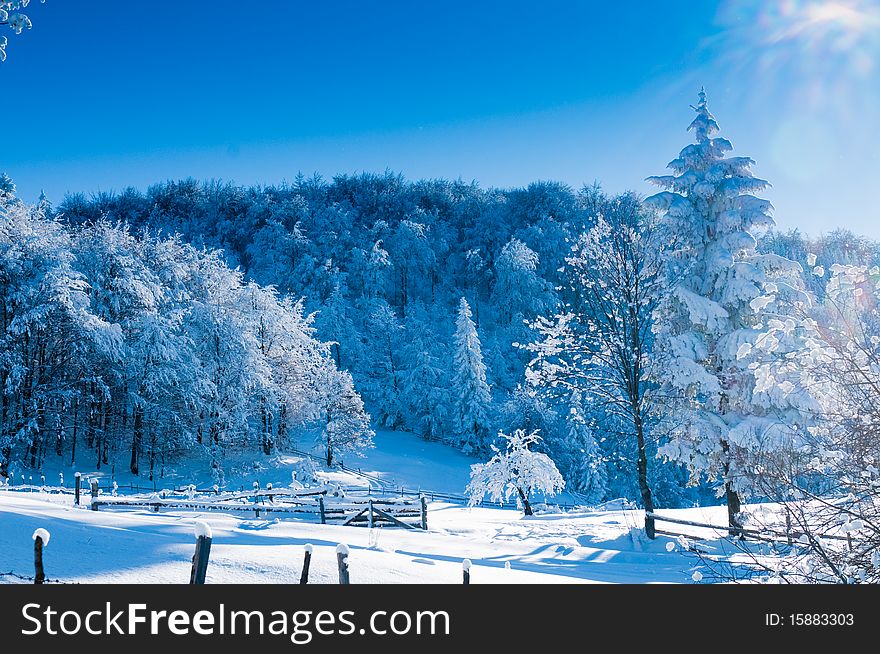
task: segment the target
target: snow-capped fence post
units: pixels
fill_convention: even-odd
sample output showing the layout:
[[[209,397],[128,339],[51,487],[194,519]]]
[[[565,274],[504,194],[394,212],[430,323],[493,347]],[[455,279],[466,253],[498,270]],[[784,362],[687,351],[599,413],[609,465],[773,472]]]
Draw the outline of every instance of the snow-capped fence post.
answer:
[[[374,517],[373,500],[369,498],[368,503],[368,513],[367,511],[368,528],[371,529],[374,527]]]
[[[428,530],[427,515],[427,501],[425,495],[420,495],[420,504],[421,522],[421,526],[423,530]]]
[[[190,584],[196,584],[200,585],[205,584],[206,574],[209,559],[212,540],[212,533],[209,525],[203,522],[197,522],[195,526],[196,546],[192,561],[192,566]]]
[[[349,565],[348,561],[349,549],[347,545],[341,543],[336,547],[339,577],[339,584],[346,585],[350,584]]]
[[[462,561],[463,581],[463,585],[470,585],[470,571],[472,564],[469,558]]]
[[[304,561],[299,584],[304,585],[308,583],[308,579],[313,546],[307,543],[304,547]]]
[[[93,478],[90,483],[91,501],[91,509],[97,511],[98,509],[97,501],[99,490],[99,484],[98,480]]]
[[[81,482],[81,472],[76,472],[74,476],[75,478],[75,506],[78,506],[80,504]]]
[[[40,528],[34,532],[32,537],[34,541],[34,559],[35,571],[34,584],[43,584],[45,580],[42,555],[43,548],[48,545],[50,535],[47,530]]]
[[[320,520],[321,524],[326,524],[326,520],[325,505],[324,498],[323,494],[319,496],[319,502]]]

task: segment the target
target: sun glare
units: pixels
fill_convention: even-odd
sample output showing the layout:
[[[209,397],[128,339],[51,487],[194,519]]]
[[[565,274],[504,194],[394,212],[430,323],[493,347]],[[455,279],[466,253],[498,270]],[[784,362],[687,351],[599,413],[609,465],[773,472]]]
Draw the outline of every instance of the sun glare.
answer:
[[[723,58],[741,74],[757,74],[764,84],[789,89],[792,98],[810,105],[820,104],[824,101],[844,103],[857,97],[874,98],[877,92],[869,78],[879,73],[877,63],[880,56],[880,0],[728,0],[720,6],[719,21],[725,30],[719,35]]]

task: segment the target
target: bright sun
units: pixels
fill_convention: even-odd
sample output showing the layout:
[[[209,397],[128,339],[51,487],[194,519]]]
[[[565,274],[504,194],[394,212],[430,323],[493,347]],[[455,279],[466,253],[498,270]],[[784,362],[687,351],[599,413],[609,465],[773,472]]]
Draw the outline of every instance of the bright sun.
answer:
[[[834,87],[845,78],[863,78],[876,72],[880,49],[880,0],[727,0],[721,5],[720,21],[727,28],[723,36],[728,55],[744,63],[750,61],[758,64],[763,75],[771,77],[783,75],[789,78],[799,75],[827,88]]]
[[[818,0],[788,0],[778,4],[778,13],[772,10],[774,3],[770,2],[764,16],[775,29],[767,35],[769,42],[803,39],[813,45],[830,47],[836,50],[858,46],[861,40],[872,35],[873,31],[880,28],[880,7],[875,3],[862,0],[838,0],[834,1]]]

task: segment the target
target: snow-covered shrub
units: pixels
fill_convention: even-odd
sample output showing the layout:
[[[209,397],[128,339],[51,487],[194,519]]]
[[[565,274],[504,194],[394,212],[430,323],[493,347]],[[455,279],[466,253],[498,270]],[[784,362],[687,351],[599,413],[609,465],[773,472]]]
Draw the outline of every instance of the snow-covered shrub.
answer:
[[[472,465],[470,481],[466,489],[470,506],[479,504],[487,493],[493,501],[509,501],[513,499],[521,504],[526,515],[534,515],[529,500],[533,493],[542,493],[546,495],[553,495],[564,488],[565,482],[552,460],[545,454],[529,449],[540,442],[540,438],[536,432],[527,433],[522,430],[516,430],[511,434],[499,433],[499,440],[506,445],[503,451],[493,445],[494,456],[486,463]]]

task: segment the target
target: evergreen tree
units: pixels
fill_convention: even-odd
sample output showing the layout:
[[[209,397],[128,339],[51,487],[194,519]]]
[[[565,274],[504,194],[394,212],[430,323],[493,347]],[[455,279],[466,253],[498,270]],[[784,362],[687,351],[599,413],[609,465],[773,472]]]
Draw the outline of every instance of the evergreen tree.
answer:
[[[402,351],[402,358],[406,366],[401,375],[401,396],[407,419],[407,426],[426,439],[441,439],[445,435],[449,417],[449,379],[443,363],[447,358],[448,347],[430,330],[427,312],[421,304],[411,305],[405,326],[405,344]]]
[[[455,417],[458,434],[456,445],[466,452],[483,452],[487,450],[487,444],[489,423],[488,414],[491,401],[491,394],[486,378],[486,367],[483,361],[480,341],[468,302],[463,296],[460,301],[453,341],[453,372],[451,388],[454,398]]]
[[[739,527],[740,494],[748,488],[750,451],[767,446],[766,431],[771,423],[780,423],[772,417],[774,407],[755,395],[755,378],[750,366],[756,355],[755,344],[766,319],[784,317],[786,308],[803,300],[799,265],[778,255],[757,253],[755,235],[756,231],[773,225],[770,203],[751,194],[766,189],[769,183],[751,175],[751,158],[726,156],[733,148],[727,139],[716,136],[720,128],[708,108],[705,92],[701,91],[693,120],[688,129],[694,132],[696,142],[684,148],[668,166],[675,174],[648,179],[667,190],[647,198],[646,204],[663,212],[663,220],[675,243],[667,254],[667,270],[675,288],[658,308],[657,347],[662,394],[672,400],[670,441],[660,450],[664,456],[687,465],[696,483],[701,475],[720,480],[726,497],[731,529]]]
[[[608,477],[603,453],[585,417],[580,393],[575,391],[572,396],[566,421],[567,428],[561,449],[566,455],[562,471],[567,483],[568,488],[583,495],[588,505],[595,505],[603,501],[607,493]]]

